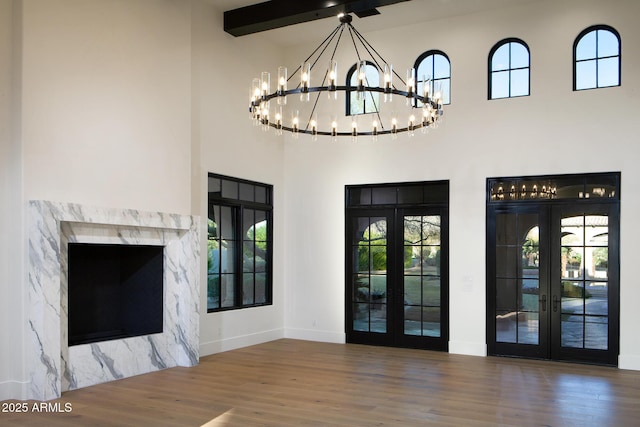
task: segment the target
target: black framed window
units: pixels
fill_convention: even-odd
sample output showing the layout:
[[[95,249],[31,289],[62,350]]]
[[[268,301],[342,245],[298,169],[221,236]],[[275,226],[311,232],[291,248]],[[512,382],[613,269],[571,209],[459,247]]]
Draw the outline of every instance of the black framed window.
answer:
[[[272,304],[272,248],[273,210],[272,199],[273,187],[269,185],[210,173],[208,177],[207,293],[207,312],[239,308]]]
[[[444,52],[437,50],[429,50],[418,57],[415,64],[417,88],[417,93],[422,94],[424,89],[424,84],[430,84],[429,91],[432,95],[440,91],[442,103],[447,105],[451,103],[451,66],[449,58]],[[417,107],[422,107],[419,101]]]
[[[376,87],[380,87],[380,73],[377,67],[373,63],[366,61],[359,71],[358,63],[353,65],[347,73],[347,79],[346,114],[352,116],[357,115],[377,113],[379,110],[380,101],[378,92],[362,91],[356,90],[359,85],[359,72],[362,74],[363,86]]]
[[[613,28],[605,25],[596,25],[582,31],[575,40],[573,49],[574,61],[574,91],[617,86],[621,85],[621,41],[619,33]]]
[[[530,95],[530,53],[529,48],[525,42],[516,38],[509,38],[501,41],[494,45],[489,54],[488,64],[489,72],[488,99],[496,99],[526,96]]]

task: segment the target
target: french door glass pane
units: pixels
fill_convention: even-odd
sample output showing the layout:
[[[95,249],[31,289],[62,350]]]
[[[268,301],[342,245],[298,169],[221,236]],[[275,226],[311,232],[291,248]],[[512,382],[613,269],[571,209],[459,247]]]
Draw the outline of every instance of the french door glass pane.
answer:
[[[604,215],[580,215],[561,218],[561,284],[562,288],[561,309],[561,343],[563,347],[607,350],[608,344],[608,217]]]
[[[354,219],[354,232],[352,236],[352,250],[354,261],[352,274],[353,286],[353,329],[358,331],[386,333],[387,328],[387,220],[383,217],[360,217]]]
[[[538,218],[537,214],[498,214],[496,220],[496,341],[500,342],[538,345],[539,341],[539,312],[540,286],[539,259],[540,255]]]
[[[440,319],[440,315],[441,309],[438,307],[423,307],[422,320],[422,335],[432,337],[440,337],[441,332]]]
[[[403,273],[404,295],[404,335],[440,337],[441,333],[440,316],[441,291],[440,282],[440,257],[441,227],[440,216],[433,216],[412,215],[403,217],[403,249],[404,269]]]

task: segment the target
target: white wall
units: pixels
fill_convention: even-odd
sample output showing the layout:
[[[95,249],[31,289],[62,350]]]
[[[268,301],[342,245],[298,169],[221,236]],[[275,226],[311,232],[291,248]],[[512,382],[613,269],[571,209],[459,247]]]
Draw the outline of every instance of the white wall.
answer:
[[[222,31],[222,12],[213,6],[199,5],[194,2],[193,23],[193,106],[194,134],[199,142],[198,152],[194,150],[193,181],[194,200],[198,200],[198,210],[203,220],[203,230],[206,230],[207,207],[206,203],[207,173],[211,172],[274,185],[274,246],[273,305],[255,308],[214,313],[207,313],[204,309],[201,316],[201,354],[204,355],[283,337],[284,311],[284,266],[288,261],[284,241],[285,226],[283,142],[272,135],[252,126],[249,118],[248,99],[251,80],[261,72],[260,66],[276,69],[281,55],[278,50],[254,37],[236,38]],[[201,306],[206,309],[206,287],[202,287]],[[203,268],[202,281],[206,284],[206,272]],[[207,241],[203,241],[202,250],[205,254]]]
[[[190,5],[186,2],[147,0],[24,0],[23,129],[25,197],[112,207],[183,213],[190,212],[191,110],[191,90]]]
[[[380,138],[376,144],[360,137],[358,143],[343,142],[335,144],[298,140],[285,142],[287,230],[298,230],[287,234],[287,275],[286,336],[324,340],[344,341],[344,185],[349,184],[449,179],[450,186],[450,352],[486,355],[485,236],[485,186],[487,177],[613,171],[622,171],[621,254],[621,367],[640,369],[640,340],[634,326],[640,322],[640,313],[633,302],[640,300],[640,290],[635,284],[633,242],[640,238],[640,224],[635,219],[640,203],[640,193],[635,184],[639,182],[635,124],[640,101],[634,82],[640,77],[640,31],[635,20],[640,13],[640,3],[632,0],[600,1],[567,0],[538,2],[502,10],[457,17],[435,22],[366,34],[367,39],[403,74],[419,54],[432,48],[446,51],[452,63],[452,104],[446,108],[444,125],[426,135],[417,134],[412,140],[402,136],[396,141]],[[622,34],[622,87],[579,92],[572,92],[572,47],[575,36],[587,26],[604,23],[613,26]],[[506,37],[521,37],[530,47],[532,64],[531,97],[487,101],[487,55],[493,44]],[[311,45],[291,50],[290,64],[310,51]],[[427,28],[427,36],[417,36]],[[351,64],[342,64],[345,71]]]
[[[0,324],[4,325],[0,330],[0,400],[13,396],[21,396],[24,383],[22,364],[22,341],[25,325],[17,320],[22,317],[22,257],[24,245],[22,237],[23,216],[22,201],[22,178],[21,147],[19,141],[19,91],[15,89],[19,82],[20,34],[20,20],[14,21],[13,16],[20,14],[20,5],[11,0],[0,0],[0,233],[1,237],[0,242]]]

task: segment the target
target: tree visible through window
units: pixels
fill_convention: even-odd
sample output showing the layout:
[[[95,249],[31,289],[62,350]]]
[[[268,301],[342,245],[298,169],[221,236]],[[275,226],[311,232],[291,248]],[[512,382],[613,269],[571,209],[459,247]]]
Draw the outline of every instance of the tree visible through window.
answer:
[[[499,41],[491,50],[489,56],[489,88],[488,99],[494,99],[527,96],[530,94],[530,56],[529,49],[525,42],[514,38]]]
[[[207,308],[208,312],[228,309],[271,304],[272,298],[272,200],[272,186],[213,174],[209,174],[208,183],[209,206],[208,214],[207,279]]]
[[[616,86],[620,86],[620,64],[621,60],[620,37],[617,31],[611,27],[600,25],[587,28],[579,34],[574,43],[574,90],[582,90]]]

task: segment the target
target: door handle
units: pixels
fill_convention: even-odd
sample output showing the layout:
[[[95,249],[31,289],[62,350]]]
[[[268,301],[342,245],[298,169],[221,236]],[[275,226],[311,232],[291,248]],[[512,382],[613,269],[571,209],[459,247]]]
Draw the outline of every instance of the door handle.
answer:
[[[539,301],[541,303],[542,307],[542,311],[546,311],[547,297],[546,295],[542,295]]]
[[[557,312],[559,299],[558,299],[556,295],[554,295],[553,298],[553,311],[556,312]]]

